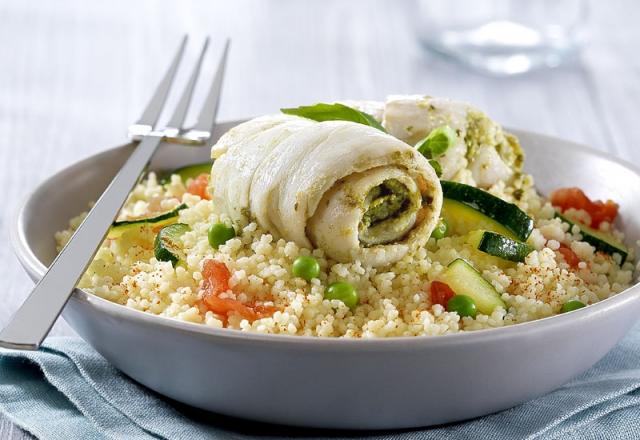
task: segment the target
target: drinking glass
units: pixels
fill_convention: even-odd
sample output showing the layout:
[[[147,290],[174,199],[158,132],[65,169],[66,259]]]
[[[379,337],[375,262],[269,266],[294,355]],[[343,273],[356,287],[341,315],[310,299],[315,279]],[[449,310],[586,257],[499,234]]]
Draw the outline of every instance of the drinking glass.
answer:
[[[483,72],[501,76],[513,75],[545,67],[555,67],[574,56],[584,41],[588,7],[586,0],[417,0],[416,24],[419,37],[424,46],[433,51]]]

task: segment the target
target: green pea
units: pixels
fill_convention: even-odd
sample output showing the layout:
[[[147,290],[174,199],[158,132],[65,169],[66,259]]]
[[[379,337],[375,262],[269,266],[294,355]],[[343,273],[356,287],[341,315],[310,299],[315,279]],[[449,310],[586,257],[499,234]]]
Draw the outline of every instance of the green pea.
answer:
[[[466,295],[454,295],[447,303],[446,311],[452,312],[456,312],[461,317],[470,317],[475,318],[477,312],[477,308],[475,303],[473,299]]]
[[[309,281],[314,278],[317,278],[320,272],[320,266],[317,260],[310,256],[300,256],[294,260],[292,267],[292,272],[294,276],[302,278]]]
[[[325,291],[324,296],[325,299],[334,300],[334,299],[342,301],[346,305],[350,308],[354,308],[358,303],[358,295],[356,289],[350,284],[346,282],[335,282],[330,284]]]
[[[563,305],[561,309],[561,313],[563,313],[573,311],[582,308],[586,306],[583,302],[576,300],[570,300]]]
[[[440,218],[440,219],[436,226],[432,232],[431,237],[437,240],[445,237],[447,233],[449,228],[448,221],[444,218]]]
[[[208,232],[208,240],[210,245],[215,249],[224,244],[229,240],[235,237],[236,235],[234,228],[227,225],[223,223],[214,223],[210,228]]]

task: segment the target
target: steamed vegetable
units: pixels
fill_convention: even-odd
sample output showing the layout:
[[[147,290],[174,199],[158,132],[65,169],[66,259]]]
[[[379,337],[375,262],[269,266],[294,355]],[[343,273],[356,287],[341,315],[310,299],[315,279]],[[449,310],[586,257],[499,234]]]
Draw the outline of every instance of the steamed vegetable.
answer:
[[[506,308],[505,304],[496,290],[488,281],[486,281],[478,271],[466,261],[458,258],[448,265],[445,271],[439,276],[439,280],[446,284],[454,291],[456,295],[465,295],[471,298],[475,304],[477,311],[483,314],[490,315],[498,307]]]
[[[499,258],[515,262],[523,262],[526,256],[534,250],[533,247],[525,243],[514,240],[494,232],[482,230],[478,230],[472,232],[467,235],[467,242],[480,251]]]
[[[216,249],[220,246],[224,244],[229,240],[235,237],[236,235],[234,228],[223,223],[216,223],[210,226],[208,233],[208,241],[212,248]]]
[[[162,261],[170,261],[174,267],[179,261],[184,259],[184,253],[181,244],[181,238],[183,234],[191,230],[191,228],[186,224],[178,223],[177,223],[163,227],[157,234],[154,243],[154,254],[157,260]]]
[[[587,211],[591,218],[591,227],[597,229],[602,222],[606,221],[612,223],[618,215],[618,205],[611,200],[603,201],[598,200],[592,201],[583,191],[578,188],[572,188],[561,188],[552,192],[550,196],[550,200],[553,206],[560,208],[563,212],[570,208]]]
[[[579,267],[580,259],[576,253],[568,246],[562,243],[561,243],[558,251],[563,257],[566,263],[573,269],[578,269]]]
[[[317,278],[320,272],[320,266],[317,260],[310,256],[300,256],[294,260],[292,267],[292,272],[294,276],[302,278],[309,281],[314,278]]]
[[[226,295],[230,290],[229,281],[231,277],[231,273],[224,263],[212,259],[208,259],[203,262],[202,276],[203,280],[200,289],[204,306],[210,311],[220,316],[225,320],[233,315],[237,315],[246,320],[252,321],[272,315],[277,309],[272,306],[267,306],[263,304],[249,303],[244,303],[232,296]]]
[[[514,233],[504,226],[476,209],[466,204],[450,199],[444,199],[441,213],[443,217],[448,222],[450,232],[455,235],[464,235],[474,230],[481,229],[495,232],[513,239],[517,239]]]
[[[477,225],[472,229],[482,228],[493,231],[520,241],[526,241],[533,229],[533,220],[524,212],[514,204],[505,201],[489,193],[478,188],[456,182],[442,181],[441,183],[445,199],[452,200],[464,205],[472,210],[467,209],[467,217],[475,217],[469,220]],[[460,224],[456,216],[446,217],[450,224],[455,221]],[[488,228],[480,223],[489,224]],[[497,223],[501,227],[496,227],[493,223]],[[491,221],[483,220],[488,217]]]
[[[587,306],[585,304],[578,300],[571,300],[562,305],[561,312],[562,313],[564,313],[576,310]]]
[[[464,295],[454,295],[447,303],[447,311],[451,312],[455,312],[461,317],[468,317],[475,318],[477,313],[477,309],[476,305],[474,301],[470,296]]]
[[[199,196],[201,199],[210,200],[211,197],[209,191],[209,184],[210,174],[201,174],[195,178],[190,180],[187,188],[187,192]]]
[[[160,181],[161,184],[168,183],[170,176],[175,174],[180,176],[183,182],[186,182],[190,179],[194,179],[203,174],[210,174],[212,162],[208,162],[198,163],[178,168],[165,175]]]
[[[179,211],[187,208],[187,204],[181,204],[181,205],[172,210],[162,214],[147,218],[133,220],[117,221],[113,223],[107,235],[107,238],[112,239],[118,238],[125,232],[131,230],[138,230],[147,227],[159,230],[161,228],[165,226],[176,222],[179,216]]]
[[[455,296],[455,292],[445,283],[437,280],[433,280],[430,285],[430,298],[432,304],[438,304],[445,307],[450,299]]]
[[[441,218],[438,222],[431,235],[431,237],[437,240],[443,238],[447,235],[448,229],[449,229],[448,222],[445,218]]]
[[[625,245],[611,236],[603,232],[582,224],[570,220],[561,214],[556,213],[556,216],[571,227],[577,225],[579,228],[584,241],[594,246],[597,251],[600,251],[610,255],[619,254],[621,258],[619,264],[623,264],[626,260],[628,256],[628,250]]]
[[[339,300],[343,302],[346,306],[350,308],[354,308],[358,303],[359,298],[356,290],[352,284],[345,282],[335,282],[330,284],[326,290],[324,296],[325,299],[332,300]]]

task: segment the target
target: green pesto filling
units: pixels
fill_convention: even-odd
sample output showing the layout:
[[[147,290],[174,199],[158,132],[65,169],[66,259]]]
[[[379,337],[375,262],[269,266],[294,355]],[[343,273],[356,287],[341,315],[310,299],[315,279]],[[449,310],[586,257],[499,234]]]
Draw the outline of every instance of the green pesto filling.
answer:
[[[471,110],[467,114],[467,128],[464,140],[467,146],[466,158],[470,161],[473,159],[478,148],[483,145],[493,146],[499,155],[506,164],[515,171],[520,171],[523,165],[524,157],[523,151],[516,137],[506,132],[499,126],[482,112]]]
[[[420,193],[413,193],[402,183],[395,179],[389,179],[370,189],[364,201],[363,207],[365,211],[359,225],[359,241],[366,246],[371,246],[399,241],[410,231],[416,220],[417,213],[422,204]]]
[[[407,209],[410,203],[409,192],[405,185],[394,179],[389,179],[370,190],[366,198],[366,203],[368,208],[363,217],[362,222],[363,227],[368,228],[388,219],[396,217]]]

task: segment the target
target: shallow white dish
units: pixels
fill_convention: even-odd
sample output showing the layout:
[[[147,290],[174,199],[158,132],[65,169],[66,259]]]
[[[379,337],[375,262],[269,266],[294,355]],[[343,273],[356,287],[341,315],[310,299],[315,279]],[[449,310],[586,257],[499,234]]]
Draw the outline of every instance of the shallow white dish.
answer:
[[[462,420],[505,409],[549,392],[585,370],[605,355],[636,321],[640,310],[640,288],[636,285],[619,295],[575,312],[505,328],[441,336],[366,340],[332,339],[254,334],[202,326],[144,314],[77,290],[64,311],[64,318],[78,333],[115,366],[140,383],[175,400],[218,413],[267,422],[321,428],[386,429],[424,426]],[[104,151],[66,168],[40,185],[29,198],[13,224],[12,238],[19,259],[33,280],[39,279],[55,255],[54,232],[65,228],[70,217],[82,211],[101,193],[134,147],[130,144]],[[514,129],[527,154],[526,170],[533,175],[542,194],[561,186],[579,186],[593,197],[615,199],[621,206],[622,227],[630,244],[640,239],[640,174],[627,164],[571,142]],[[150,169],[170,169],[208,159],[209,150],[163,145]],[[234,124],[220,124],[215,139]]]

